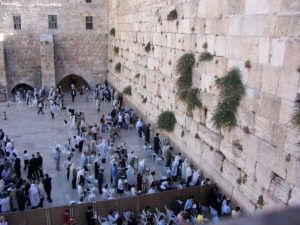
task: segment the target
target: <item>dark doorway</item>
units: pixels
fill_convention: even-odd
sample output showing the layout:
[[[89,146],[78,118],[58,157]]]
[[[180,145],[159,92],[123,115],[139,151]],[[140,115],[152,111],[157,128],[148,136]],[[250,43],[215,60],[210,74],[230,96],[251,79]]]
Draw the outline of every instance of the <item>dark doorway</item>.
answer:
[[[71,89],[71,84],[74,84],[76,89],[80,91],[83,85],[86,87],[90,88],[90,87],[86,81],[80,76],[74,74],[70,74],[72,75],[69,75],[64,78],[58,83],[57,87],[61,86],[63,91],[66,92],[70,91]]]
[[[20,93],[25,93],[29,90],[33,92],[34,88],[31,86],[27,84],[23,83],[17,85],[12,89],[11,93],[14,94],[18,91],[20,91]]]

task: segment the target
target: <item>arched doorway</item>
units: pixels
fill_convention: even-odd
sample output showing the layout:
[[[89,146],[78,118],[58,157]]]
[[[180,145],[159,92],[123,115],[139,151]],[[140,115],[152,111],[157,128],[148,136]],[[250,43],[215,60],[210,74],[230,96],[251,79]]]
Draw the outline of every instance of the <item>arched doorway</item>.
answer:
[[[90,88],[90,87],[86,80],[84,79],[80,76],[73,74],[71,74],[62,79],[57,85],[57,87],[61,86],[63,91],[66,92],[70,91],[71,89],[71,84],[74,84],[76,89],[81,90],[82,86],[84,85],[86,87]]]
[[[29,90],[33,92],[34,90],[35,89],[31,86],[25,83],[22,83],[17,85],[12,89],[11,93],[14,94],[18,91],[22,92],[20,93],[25,93]]]

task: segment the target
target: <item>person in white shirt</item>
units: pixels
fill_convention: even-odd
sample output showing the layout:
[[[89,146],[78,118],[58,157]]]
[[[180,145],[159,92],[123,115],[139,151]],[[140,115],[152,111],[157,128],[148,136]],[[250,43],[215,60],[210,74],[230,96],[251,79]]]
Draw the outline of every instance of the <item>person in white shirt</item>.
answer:
[[[91,130],[93,135],[93,138],[96,142],[97,140],[97,133],[98,131],[97,124],[95,123]]]
[[[124,193],[124,180],[123,179],[125,178],[121,177],[123,178],[119,178],[117,188],[117,193],[121,195]]]
[[[10,199],[8,195],[9,194],[7,194],[3,196],[5,197],[0,200],[1,207],[1,211],[2,213],[9,212],[11,210],[10,205]]]

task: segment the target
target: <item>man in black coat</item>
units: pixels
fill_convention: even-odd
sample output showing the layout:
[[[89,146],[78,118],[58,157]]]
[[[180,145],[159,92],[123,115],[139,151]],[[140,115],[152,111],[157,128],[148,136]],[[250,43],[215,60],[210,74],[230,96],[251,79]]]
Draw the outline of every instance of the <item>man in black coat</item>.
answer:
[[[156,136],[154,138],[154,150],[156,154],[158,154],[160,149],[160,144],[159,133],[156,133]]]
[[[95,225],[95,220],[94,216],[93,207],[91,206],[89,206],[86,212],[86,216],[87,222],[88,225]]]
[[[149,124],[144,127],[145,142],[150,144],[150,130],[151,124]]]
[[[37,152],[37,164],[38,176],[39,178],[43,178],[43,159],[39,152]]]
[[[17,190],[16,195],[18,206],[18,207],[20,211],[24,211],[25,210],[25,206],[27,198],[26,199],[25,189],[23,188],[21,188]]]
[[[51,176],[50,178],[48,174],[45,174],[45,178],[43,180],[44,189],[46,193],[48,201],[51,202],[52,202],[51,195],[52,186],[51,181]]]
[[[99,194],[102,194],[102,187],[104,179],[103,174],[103,169],[100,169],[99,173],[98,174],[98,178],[97,176],[98,180],[97,178],[98,182]]]
[[[19,159],[15,153],[13,153],[14,157],[16,157],[15,160],[14,167],[15,173],[18,178],[21,177],[21,162],[20,157]]]
[[[32,154],[32,157],[30,161],[31,174],[31,178],[34,180],[39,180],[38,167],[38,163],[39,165],[38,159],[34,156],[36,155]]]

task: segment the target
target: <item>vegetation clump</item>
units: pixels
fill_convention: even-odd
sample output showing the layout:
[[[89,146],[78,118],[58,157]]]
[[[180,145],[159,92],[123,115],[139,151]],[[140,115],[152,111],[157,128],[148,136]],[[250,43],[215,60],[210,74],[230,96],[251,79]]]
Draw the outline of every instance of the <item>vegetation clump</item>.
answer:
[[[292,123],[293,123],[295,127],[300,128],[300,102],[296,102],[296,106],[294,111],[292,115]]]
[[[115,36],[115,28],[112,28],[110,31],[110,35],[113,36]]]
[[[132,94],[132,89],[130,85],[128,86],[124,89],[122,93],[125,95],[127,95],[131,96]]]
[[[135,78],[138,79],[140,77],[140,73],[139,73],[135,75]]]
[[[226,127],[231,128],[236,126],[237,122],[235,114],[242,98],[245,94],[245,88],[241,80],[241,75],[239,69],[233,67],[228,73],[225,77],[216,79],[216,83],[217,87],[220,91],[220,99],[215,112],[212,119],[215,125],[218,129],[222,127]]]
[[[177,10],[175,9],[171,11],[170,11],[167,17],[167,20],[170,21],[176,20],[178,17]]]
[[[150,52],[151,48],[151,43],[149,41],[145,47],[145,50],[147,53]]]
[[[184,55],[178,60],[176,68],[177,73],[181,76],[177,79],[178,93],[179,98],[187,103],[187,108],[189,113],[190,113],[197,107],[201,108],[202,104],[198,97],[200,91],[196,88],[192,89],[192,84],[193,68],[195,64],[195,58],[193,53],[187,53]]]
[[[119,73],[121,70],[121,63],[120,62],[116,64],[115,67],[115,71]]]
[[[158,129],[164,130],[168,132],[172,132],[174,129],[176,122],[176,118],[173,112],[169,111],[163,111],[158,117],[157,123]]]
[[[200,55],[200,62],[203,61],[211,61],[212,60],[214,56],[210,53],[206,51],[204,52]]]
[[[114,53],[117,54],[119,53],[119,47],[116,47],[115,45],[114,49]]]

